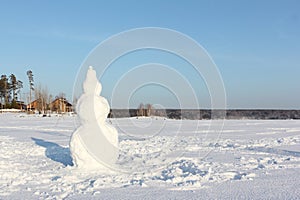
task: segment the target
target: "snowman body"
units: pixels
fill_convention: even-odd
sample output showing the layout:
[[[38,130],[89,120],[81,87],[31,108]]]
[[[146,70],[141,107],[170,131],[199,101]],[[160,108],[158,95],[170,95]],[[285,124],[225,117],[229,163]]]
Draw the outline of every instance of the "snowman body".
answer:
[[[94,169],[98,171],[109,172],[114,166],[118,157],[118,133],[115,128],[106,122],[107,117],[110,110],[109,104],[105,98],[100,95],[102,87],[97,79],[95,71],[90,67],[83,85],[83,93],[78,101],[76,110],[80,121],[80,125],[72,135],[70,143],[70,149],[74,164],[79,168],[84,169]]]

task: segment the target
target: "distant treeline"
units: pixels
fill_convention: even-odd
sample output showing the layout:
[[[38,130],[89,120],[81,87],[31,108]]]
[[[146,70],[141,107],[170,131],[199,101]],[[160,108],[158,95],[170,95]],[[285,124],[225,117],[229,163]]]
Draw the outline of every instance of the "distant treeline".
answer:
[[[158,116],[173,119],[182,119],[201,120],[212,119],[218,119],[223,117],[225,112],[226,119],[262,119],[266,120],[270,119],[300,119],[300,110],[266,110],[260,109],[256,110],[248,109],[242,110],[240,109],[236,110],[232,109],[224,111],[225,110],[193,109],[153,109],[151,112],[151,116]],[[108,117],[113,118],[136,117],[138,117],[139,109],[112,109]]]

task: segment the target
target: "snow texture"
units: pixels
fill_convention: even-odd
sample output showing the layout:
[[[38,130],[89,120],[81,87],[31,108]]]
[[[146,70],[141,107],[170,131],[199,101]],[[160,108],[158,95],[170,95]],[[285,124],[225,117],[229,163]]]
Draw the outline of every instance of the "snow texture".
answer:
[[[87,72],[86,79],[83,84],[83,93],[78,101],[76,110],[80,120],[80,125],[72,135],[70,143],[70,150],[75,166],[82,170],[94,170],[101,171],[106,174],[112,170],[109,169],[113,168],[118,157],[118,135],[117,130],[105,121],[110,110],[109,104],[105,98],[100,96],[102,87],[97,79],[95,70],[91,66]]]
[[[183,120],[183,121],[158,118],[133,118],[111,119],[112,124],[117,128],[119,136],[119,156],[116,164],[127,169],[145,166],[147,170],[128,173],[104,173],[100,170],[79,170],[73,163],[69,147],[70,138],[75,128],[76,116],[61,116],[41,117],[33,115],[17,114],[0,114],[0,199],[145,199],[299,199],[300,193],[300,121],[296,120],[269,121],[249,120],[226,120],[222,135],[215,141],[215,132],[209,131],[210,121]],[[143,139],[142,135],[161,126],[163,121],[164,125],[160,134]],[[145,127],[145,132],[139,133],[139,137],[133,137],[137,130],[133,123],[140,127]],[[196,124],[200,125],[198,132],[191,128]],[[175,152],[182,152],[180,158]],[[164,158],[168,158],[168,162],[162,162]],[[180,126],[180,132],[176,132]],[[133,134],[128,135],[128,131]]]

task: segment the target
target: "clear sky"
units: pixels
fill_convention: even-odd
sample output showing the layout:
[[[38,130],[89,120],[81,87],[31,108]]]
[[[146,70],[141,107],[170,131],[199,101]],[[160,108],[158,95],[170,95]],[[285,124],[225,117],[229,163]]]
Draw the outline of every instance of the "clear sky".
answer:
[[[300,109],[300,0],[283,0],[215,1],[211,0],[205,1],[196,0],[182,1],[178,0],[124,1],[78,1],[55,1],[31,1],[0,0],[0,74],[8,74],[13,73],[27,85],[26,72],[29,68],[33,71],[35,82],[47,85],[50,91],[54,96],[61,92],[67,93],[67,98],[71,98],[75,76],[81,64],[91,50],[98,44],[109,36],[129,29],[143,27],[160,27],[173,29],[183,33],[193,38],[206,49],[217,65],[223,78],[227,95],[227,103],[229,108],[269,108]],[[167,105],[168,100],[173,97],[160,95],[161,90],[149,87],[144,90],[149,90],[152,95],[163,102],[149,102],[152,103],[161,103],[168,107],[177,107],[173,104]],[[112,83],[108,73],[102,80],[103,88],[109,88]],[[110,100],[108,89],[104,89],[103,95]],[[24,87],[22,93],[28,92],[28,87]],[[146,60],[151,62],[151,54]],[[136,101],[146,101],[146,99],[137,99]]]

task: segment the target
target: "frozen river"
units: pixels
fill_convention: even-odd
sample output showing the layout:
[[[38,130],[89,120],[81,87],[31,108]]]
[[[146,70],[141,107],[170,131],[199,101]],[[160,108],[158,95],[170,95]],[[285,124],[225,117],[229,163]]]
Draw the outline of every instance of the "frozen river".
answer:
[[[0,114],[0,199],[142,199],[234,199],[296,199],[300,197],[300,121],[296,120],[275,121],[253,120],[198,121],[192,120],[173,120],[161,118],[134,118],[112,119],[108,121],[118,129],[120,154],[117,163],[114,167],[115,173],[107,174],[100,174],[96,172],[78,171],[73,165],[69,150],[69,143],[70,137],[78,124],[75,116],[51,117],[41,117],[16,114]]]

